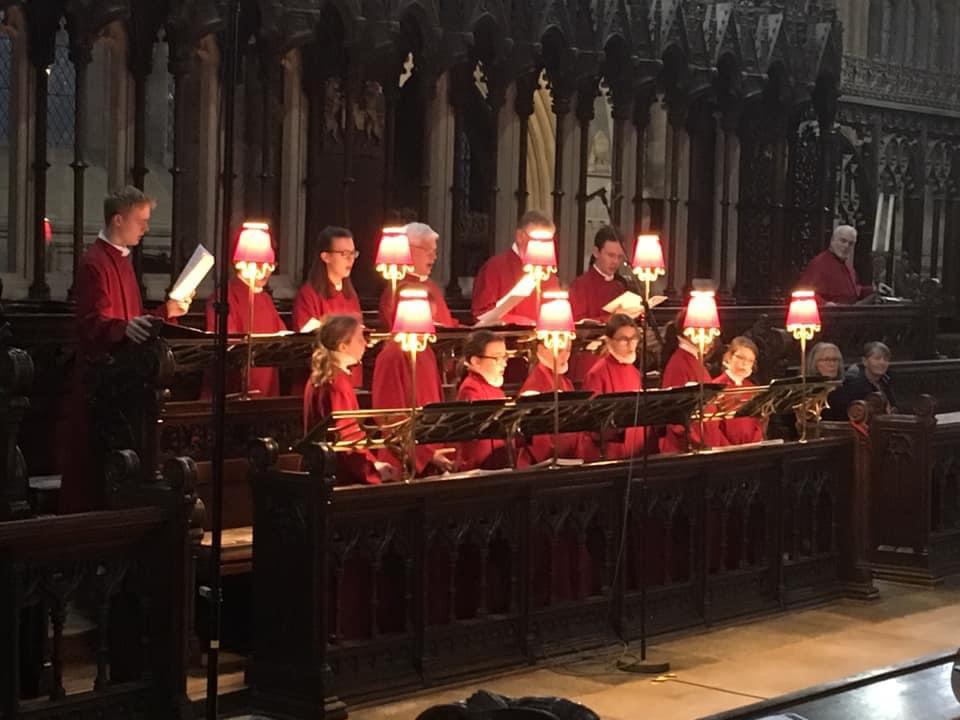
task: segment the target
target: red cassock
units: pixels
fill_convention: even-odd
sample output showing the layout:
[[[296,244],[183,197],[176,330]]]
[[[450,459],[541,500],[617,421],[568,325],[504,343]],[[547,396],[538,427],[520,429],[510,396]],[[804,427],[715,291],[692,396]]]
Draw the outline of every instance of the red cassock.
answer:
[[[633,364],[619,362],[616,357],[608,353],[597,361],[586,376],[582,389],[590,391],[597,395],[621,392],[635,392],[642,388],[641,374]],[[628,458],[643,451],[644,428],[640,427],[625,428],[623,442],[607,441],[606,458],[611,459]],[[593,436],[583,433],[580,444],[580,456],[587,460],[599,458],[599,435]]]
[[[449,327],[459,326],[459,322],[452,316],[444,297],[443,291],[429,278],[412,277],[408,275],[397,284],[397,295],[403,289],[421,289],[427,291],[431,307],[434,323]],[[396,305],[394,293],[391,286],[387,285],[382,293],[379,305],[379,320],[382,327],[389,331],[392,327]]]
[[[815,256],[809,263],[803,272],[798,282],[798,287],[811,288],[823,302],[830,302],[840,304],[852,304],[872,291],[872,287],[859,285],[855,269],[849,264],[835,255],[828,249]]]
[[[552,435],[535,435],[529,443],[518,456],[518,466],[522,467],[552,459],[554,439]],[[520,389],[520,395],[530,393],[553,394],[554,385],[552,369],[541,363],[537,363]],[[560,433],[557,445],[558,457],[565,458],[578,458],[578,442],[580,433]],[[573,384],[563,373],[557,376],[558,383],[557,388],[561,393],[574,390]]]
[[[608,281],[598,270],[594,264],[574,280],[570,288],[569,295],[575,321],[594,320],[606,322],[611,315],[602,308],[624,292],[626,288],[622,280],[615,275]],[[598,358],[597,354],[580,348],[571,354],[569,376],[576,383],[581,383]]]
[[[479,270],[473,285],[472,308],[473,315],[477,317],[493,308],[500,299],[519,282],[524,274],[523,261],[512,248],[490,258]],[[536,290],[524,299],[503,318],[504,323],[518,322],[531,324],[536,322],[538,312]],[[541,285],[541,290],[557,290],[560,286],[555,274]]]
[[[240,278],[233,276],[228,287],[228,302],[229,310],[227,322],[228,333],[235,334],[248,333],[250,320],[249,288]],[[264,291],[254,294],[254,322],[252,333],[276,333],[287,329],[279,315],[270,294]],[[257,391],[258,397],[274,397],[280,395],[278,368],[251,368],[249,387],[251,391]],[[206,327],[208,331],[216,331],[215,296],[208,299],[206,309]],[[227,392],[239,392],[241,385],[240,370],[234,369],[228,372],[227,381]],[[209,397],[212,380],[206,376],[203,397]]]
[[[752,417],[723,419],[719,424],[722,432],[731,445],[737,445],[755,443],[763,441],[763,431],[759,420]],[[711,381],[730,387],[737,387],[736,382],[724,371]],[[739,387],[751,387],[755,384],[745,379]]]
[[[318,387],[308,380],[304,392],[304,429],[306,433],[325,417],[335,411],[357,411],[359,407],[351,379],[351,374],[337,367],[333,379]],[[362,484],[381,484],[381,478],[375,466],[375,458],[367,449],[337,453],[337,485]],[[347,419],[337,420],[337,427],[346,428],[341,437],[346,440],[361,439],[364,433],[354,422]]]
[[[469,470],[478,468],[489,469],[496,469],[506,467],[508,459],[504,440],[483,440],[467,441],[459,443],[459,450],[460,470]],[[470,370],[458,388],[457,401],[471,401],[501,399],[506,397],[502,390],[489,384],[482,376]]]
[[[60,466],[63,474],[60,498],[60,512],[71,513],[102,507],[103,498],[99,496],[100,483],[93,478],[93,461],[88,430],[91,421],[87,416],[83,383],[87,362],[91,359],[111,353],[127,341],[125,334],[127,321],[144,314],[138,283],[130,258],[99,238],[86,251],[80,260],[75,281],[76,305],[75,324],[80,353],[75,363],[71,393],[66,400],[63,416],[63,424],[59,430]],[[156,315],[165,318],[166,308],[161,304]]]
[[[665,388],[682,386],[689,382],[699,382],[710,383],[711,379],[706,369],[694,355],[680,347],[672,354],[667,363],[662,376],[661,386]],[[660,453],[678,453],[687,451],[687,444],[683,425],[667,425],[665,434],[660,440]],[[718,422],[706,422],[703,427],[707,447],[722,447],[730,444],[720,428]],[[698,423],[692,422],[689,430],[690,444],[700,445],[701,441]]]
[[[409,408],[411,403],[410,387],[411,383],[410,358],[400,347],[399,343],[388,340],[378,355],[375,363],[372,384],[372,407],[377,409]],[[416,371],[416,406],[442,401],[441,382],[436,358],[429,345],[425,351],[417,354]],[[416,449],[416,471],[418,475],[425,474],[437,445],[418,445]],[[392,464],[398,471],[402,471],[402,464],[391,451],[383,450],[380,455],[381,460]]]
[[[346,297],[342,290],[331,289],[333,294],[328,297],[321,294],[311,283],[307,282],[299,290],[294,300],[292,309],[293,325],[294,332],[299,332],[310,319],[314,318],[321,321],[327,314],[342,314],[355,316],[362,321],[363,317],[359,299],[354,291],[353,297]],[[354,386],[359,388],[363,383],[363,372],[361,364],[356,364],[351,370]]]

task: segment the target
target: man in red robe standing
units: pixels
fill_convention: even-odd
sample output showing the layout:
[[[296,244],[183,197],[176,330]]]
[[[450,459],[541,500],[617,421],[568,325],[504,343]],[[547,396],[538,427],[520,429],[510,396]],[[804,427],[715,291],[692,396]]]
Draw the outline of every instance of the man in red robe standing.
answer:
[[[798,282],[798,286],[813,289],[822,302],[828,304],[853,304],[869,295],[872,291],[872,287],[860,285],[853,264],[853,258],[857,237],[856,229],[848,225],[841,225],[834,230],[829,248],[816,255],[808,264]]]
[[[571,286],[569,295],[575,321],[579,322],[585,320],[606,323],[612,314],[603,310],[606,305],[626,291],[626,287],[623,281],[617,274],[617,270],[623,263],[626,256],[619,233],[613,226],[603,226],[596,232],[592,251],[593,261],[590,268],[575,279]],[[570,362],[570,379],[576,383],[581,383],[598,358],[597,354],[581,348],[574,352]]]
[[[490,310],[520,281],[524,274],[524,256],[531,233],[538,230],[554,231],[554,225],[546,216],[537,211],[532,210],[525,213],[520,219],[515,235],[515,240],[511,248],[488,259],[480,269],[474,281],[472,300],[472,312],[476,318]],[[529,296],[520,301],[503,319],[503,323],[535,324],[538,313],[536,292],[532,292]],[[542,284],[542,290],[550,290],[559,289],[559,282],[555,274]]]
[[[83,379],[89,363],[109,355],[127,343],[143,343],[152,336],[154,321],[179,317],[188,312],[190,301],[165,300],[152,317],[145,314],[137,280],[129,255],[149,228],[149,221],[155,202],[135,187],[127,186],[104,199],[104,229],[80,259],[75,280],[76,306],[75,320],[78,349],[71,394],[65,414],[68,427],[67,441],[59,443],[65,454],[60,462],[63,473],[60,500],[61,513],[81,512],[102,506],[104,499],[99,496],[100,482],[93,474],[89,427],[90,423],[84,399]]]
[[[439,235],[429,225],[421,223],[409,223],[405,228],[410,247],[414,270],[397,283],[396,293],[389,284],[382,293],[379,305],[379,317],[381,326],[389,331],[392,327],[397,298],[401,290],[410,288],[421,289],[427,292],[433,315],[433,319],[436,324],[449,327],[458,326],[459,322],[453,317],[445,300],[443,292],[429,277],[437,258],[437,242]]]

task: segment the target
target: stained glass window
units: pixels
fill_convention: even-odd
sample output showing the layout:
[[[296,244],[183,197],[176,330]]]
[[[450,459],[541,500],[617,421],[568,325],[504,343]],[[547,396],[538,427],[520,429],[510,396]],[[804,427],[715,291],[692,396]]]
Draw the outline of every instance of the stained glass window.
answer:
[[[71,147],[74,141],[75,95],[75,69],[69,58],[69,40],[66,31],[62,29],[57,33],[54,61],[48,71],[47,127],[49,147]]]

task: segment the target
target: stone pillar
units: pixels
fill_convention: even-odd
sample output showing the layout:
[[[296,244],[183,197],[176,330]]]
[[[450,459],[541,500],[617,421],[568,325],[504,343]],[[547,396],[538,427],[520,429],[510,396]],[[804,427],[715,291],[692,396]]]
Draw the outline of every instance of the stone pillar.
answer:
[[[446,72],[436,80],[435,89],[426,109],[425,134],[431,141],[424,146],[427,154],[425,167],[429,169],[430,182],[426,220],[439,234],[438,251],[440,261],[434,271],[434,281],[443,288],[448,284],[451,274],[453,231],[453,197],[452,193],[454,164],[455,124],[454,111],[450,101],[450,73]]]
[[[84,157],[84,147],[86,136],[87,71],[92,58],[92,47],[89,37],[85,35],[77,38],[71,38],[71,59],[75,68],[74,158],[71,164],[74,173],[73,242],[71,285],[68,291],[68,298],[73,298],[80,258],[84,249],[85,198],[84,185],[84,173],[87,167]]]
[[[498,153],[496,170],[500,192],[497,204],[495,221],[496,235],[493,252],[498,253],[509,247],[514,239],[517,217],[517,195],[518,181],[517,162],[520,152],[521,121],[515,111],[517,95],[517,83],[512,83],[505,89],[504,108],[498,115]]]
[[[281,145],[279,163],[280,168],[279,189],[280,196],[278,244],[280,273],[270,280],[276,297],[294,297],[301,280],[309,269],[310,258],[305,258],[307,243],[305,238],[306,188],[305,182],[306,172],[308,108],[303,90],[302,71],[302,58],[300,50],[295,49],[288,52],[281,61],[283,78]]]

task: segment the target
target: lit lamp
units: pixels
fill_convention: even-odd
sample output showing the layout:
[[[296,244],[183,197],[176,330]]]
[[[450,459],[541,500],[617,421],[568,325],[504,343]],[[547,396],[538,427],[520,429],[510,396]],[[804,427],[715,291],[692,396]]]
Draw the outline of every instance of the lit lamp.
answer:
[[[412,256],[408,238],[404,227],[387,227],[382,230],[380,242],[375,260],[376,270],[381,274],[383,278],[391,283],[392,297],[396,296],[397,283],[405,277],[407,273],[414,270]]]
[[[558,380],[558,355],[576,336],[574,319],[567,291],[554,291],[544,293],[544,301],[539,308],[536,330],[537,339],[553,354],[554,433],[553,452],[553,463],[555,467],[558,463],[559,427]]]
[[[247,338],[247,356],[242,388],[242,397],[249,400],[249,383],[252,361],[252,344],[251,340],[254,324],[254,308],[257,282],[262,280],[275,269],[275,256],[268,223],[249,221],[243,224],[233,256],[234,267],[240,271],[241,278],[248,285],[249,319]]]
[[[649,301],[650,284],[665,273],[665,264],[661,242],[659,236],[655,234],[642,234],[637,237],[632,262],[633,271],[639,280],[644,283],[644,305]]]
[[[408,459],[409,467],[405,479],[408,483],[416,471],[415,442],[415,428],[417,404],[416,389],[417,378],[416,373],[416,355],[425,351],[429,343],[436,341],[435,328],[428,294],[425,290],[411,289],[404,289],[400,293],[392,328],[393,339],[400,344],[402,350],[410,355],[411,381],[411,423],[408,444]]]
[[[800,442],[806,442],[807,412],[805,356],[806,358],[806,344],[821,328],[821,322],[817,303],[814,292],[809,290],[799,290],[793,292],[788,310],[786,322],[786,328],[801,345],[801,372],[803,395],[802,399],[801,428]]]
[[[52,241],[53,237],[53,230],[51,221],[45,216],[43,221],[44,225],[44,240],[46,245],[50,245]]]
[[[683,334],[698,347],[698,360],[703,364],[706,348],[714,339],[720,335],[720,326],[717,308],[713,291],[691,291],[684,319]],[[699,425],[701,444],[705,442],[704,427],[704,391],[702,378],[699,383]]]
[[[541,301],[541,285],[553,274],[557,272],[557,266],[556,247],[554,241],[554,234],[550,229],[534,229],[530,232],[524,255],[524,271],[532,276],[536,286],[538,308]]]

